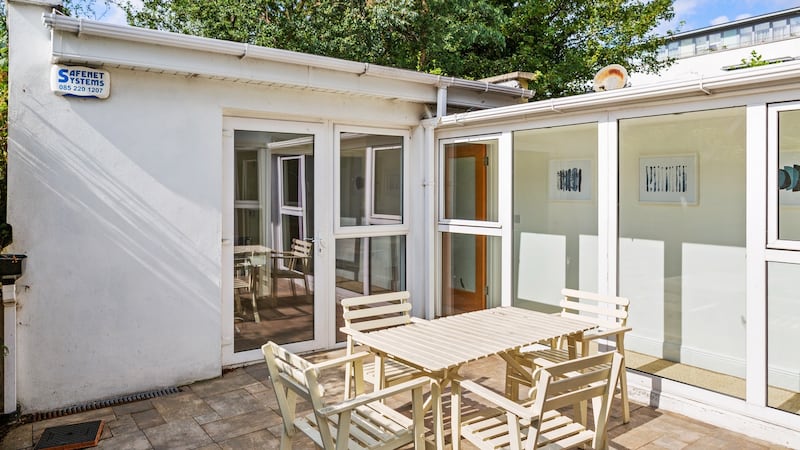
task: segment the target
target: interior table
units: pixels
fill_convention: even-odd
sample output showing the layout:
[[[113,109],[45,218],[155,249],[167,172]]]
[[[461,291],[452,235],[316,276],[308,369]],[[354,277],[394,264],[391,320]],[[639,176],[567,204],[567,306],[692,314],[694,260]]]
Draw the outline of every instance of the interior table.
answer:
[[[520,373],[527,373],[510,354],[522,348],[540,342],[548,342],[553,339],[566,338],[570,341],[569,348],[574,351],[574,341],[581,338],[583,332],[593,329],[596,325],[582,321],[515,307],[499,307],[450,316],[428,321],[416,321],[406,325],[365,333],[342,327],[342,332],[351,335],[359,343],[368,347],[380,357],[394,359],[418,369],[437,381],[431,385],[431,404],[434,422],[435,446],[438,450],[444,448],[444,418],[442,409],[441,390],[458,376],[458,371],[464,364],[497,354]],[[461,407],[458,393],[454,391],[451,408]],[[378,372],[381,365],[376,364],[376,382],[384,375]],[[458,445],[456,435],[453,439],[455,449]]]

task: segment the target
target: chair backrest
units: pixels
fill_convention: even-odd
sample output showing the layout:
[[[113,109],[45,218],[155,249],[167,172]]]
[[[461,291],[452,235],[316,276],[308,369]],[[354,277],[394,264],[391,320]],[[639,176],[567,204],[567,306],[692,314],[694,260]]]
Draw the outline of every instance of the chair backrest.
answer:
[[[534,376],[536,396],[532,407],[540,425],[546,417],[546,413],[591,400],[594,419],[594,429],[588,432],[593,434],[592,448],[602,448],[604,442],[613,396],[621,371],[624,366],[624,358],[619,352],[607,352],[591,356],[570,360],[566,362],[538,369]],[[540,427],[532,426],[530,433],[535,435],[538,443]]]
[[[265,358],[269,374],[282,416],[285,424],[291,424],[294,420],[294,400],[287,395],[297,395],[310,403],[315,411],[325,406],[322,398],[325,393],[325,388],[318,382],[319,370],[312,368],[310,362],[286,350],[274,342],[270,341],[262,346],[262,352]]]
[[[408,291],[401,291],[367,296],[346,298],[341,301],[345,326],[352,329],[363,332],[407,324],[411,322],[411,317],[410,313],[412,306],[409,302],[410,295]]]
[[[293,270],[299,269],[305,273],[307,270],[311,253],[313,246],[312,242],[294,238],[292,240],[291,248],[288,253],[293,257],[288,259],[287,262],[288,269]],[[298,261],[301,267],[297,267]]]
[[[608,296],[590,292],[571,289],[562,289],[563,298],[560,303],[562,309],[561,316],[595,323],[602,329],[612,329],[626,326],[628,314],[629,299],[624,297]]]

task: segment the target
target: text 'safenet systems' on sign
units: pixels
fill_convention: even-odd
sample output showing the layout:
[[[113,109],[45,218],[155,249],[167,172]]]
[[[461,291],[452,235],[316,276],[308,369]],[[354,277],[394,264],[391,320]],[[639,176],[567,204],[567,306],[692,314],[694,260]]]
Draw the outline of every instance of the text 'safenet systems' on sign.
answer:
[[[104,99],[108,97],[110,93],[110,75],[108,71],[100,70],[92,68],[79,66],[75,66],[53,65],[51,72],[51,90],[58,94],[67,96],[88,97],[95,97],[100,99]]]

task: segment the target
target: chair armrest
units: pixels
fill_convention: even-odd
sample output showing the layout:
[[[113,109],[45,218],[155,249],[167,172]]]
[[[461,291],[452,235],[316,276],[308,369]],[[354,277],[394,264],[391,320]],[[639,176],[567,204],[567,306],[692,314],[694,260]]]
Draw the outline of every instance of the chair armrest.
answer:
[[[374,356],[368,352],[363,351],[348,355],[328,360],[312,365],[315,368],[321,370],[328,369],[344,365],[354,361]]]
[[[586,342],[597,339],[614,335],[620,335],[632,330],[632,327],[622,327],[618,328],[610,329],[609,330],[588,334],[583,334],[582,341]]]
[[[420,377],[390,387],[369,393],[362,394],[350,399],[337,404],[322,408],[319,412],[326,416],[335,415],[345,411],[354,409],[354,408],[396,395],[406,391],[417,389],[421,389],[430,383],[433,379],[426,377]]]
[[[531,409],[521,405],[500,394],[497,393],[477,383],[470,380],[458,381],[453,382],[460,384],[462,388],[468,390],[498,407],[521,418],[529,420],[533,420],[533,413]]]

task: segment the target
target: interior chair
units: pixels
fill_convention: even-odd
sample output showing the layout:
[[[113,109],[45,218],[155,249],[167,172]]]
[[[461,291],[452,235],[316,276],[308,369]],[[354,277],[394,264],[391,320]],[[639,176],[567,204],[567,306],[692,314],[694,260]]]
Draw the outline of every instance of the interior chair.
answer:
[[[467,440],[480,449],[506,449],[515,450],[588,448],[599,449],[608,447],[606,434],[614,390],[620,374],[624,369],[623,356],[616,352],[606,352],[539,368],[534,372],[532,395],[526,402],[518,403],[490,389],[470,380],[456,380],[453,384],[453,423],[454,449],[459,448],[458,436]],[[568,406],[585,403],[592,401],[593,423],[589,425],[585,415],[575,418],[568,417],[560,411]],[[462,416],[459,399],[468,392],[481,404],[475,411]]]
[[[310,242],[299,239],[292,239],[291,250],[283,252],[276,252],[272,254],[271,290],[273,306],[277,305],[278,280],[283,279],[290,280],[293,297],[297,296],[296,288],[294,280],[299,279],[303,280],[306,296],[310,293],[308,276],[311,270],[311,252],[314,245]]]
[[[431,381],[426,378],[419,378],[382,390],[365,393],[363,381],[357,373],[355,396],[344,397],[341,402],[330,402],[326,396],[325,386],[320,382],[321,372],[327,369],[336,369],[353,364],[360,366],[362,360],[370,355],[364,352],[313,364],[270,341],[262,346],[263,352],[283,422],[280,448],[286,450],[291,449],[293,439],[298,429],[305,434],[318,446],[326,450],[358,448],[371,449],[394,449],[412,444],[416,450],[425,447],[423,417],[423,388]],[[389,407],[383,400],[397,396],[400,401],[407,404],[409,396],[411,401],[411,417]],[[295,417],[298,397],[310,403],[312,412],[306,416]]]
[[[357,331],[366,332],[408,324],[418,319],[411,317],[410,313],[412,306],[409,301],[410,293],[405,291],[347,298],[340,301],[343,309],[344,326]],[[363,378],[375,384],[375,389],[381,389],[422,375],[421,371],[394,360],[382,358],[376,354],[373,362],[364,364]],[[345,385],[346,394],[349,393],[354,375],[354,369],[352,365],[346,367],[346,380],[352,380]],[[354,354],[357,342],[348,334],[347,339],[347,354]]]
[[[577,343],[578,348],[572,349],[567,348],[567,339],[552,343],[551,347],[539,350],[518,352],[515,359],[521,366],[526,367],[532,372],[537,367],[547,366],[570,359],[570,352],[576,356],[588,356],[593,342],[602,339],[614,338],[616,342],[616,351],[624,355],[624,335],[632,329],[626,325],[628,316],[629,299],[622,297],[608,296],[595,293],[570,289],[562,289],[563,298],[560,303],[562,309],[560,316],[585,321],[598,325],[595,329],[585,332]],[[520,386],[531,386],[529,375],[518,371],[508,365],[506,369],[506,395],[512,398],[517,398]],[[622,370],[619,386],[621,394],[624,424],[630,422],[630,410],[628,398],[626,370]]]
[[[263,285],[262,278],[267,262],[267,254],[256,252],[243,252],[234,255],[234,278],[233,282],[234,286],[235,302],[234,308],[236,314],[243,314],[242,310],[241,297],[243,292],[249,293],[251,297],[253,316],[254,322],[260,322],[260,316],[257,303],[258,294],[261,290]]]

